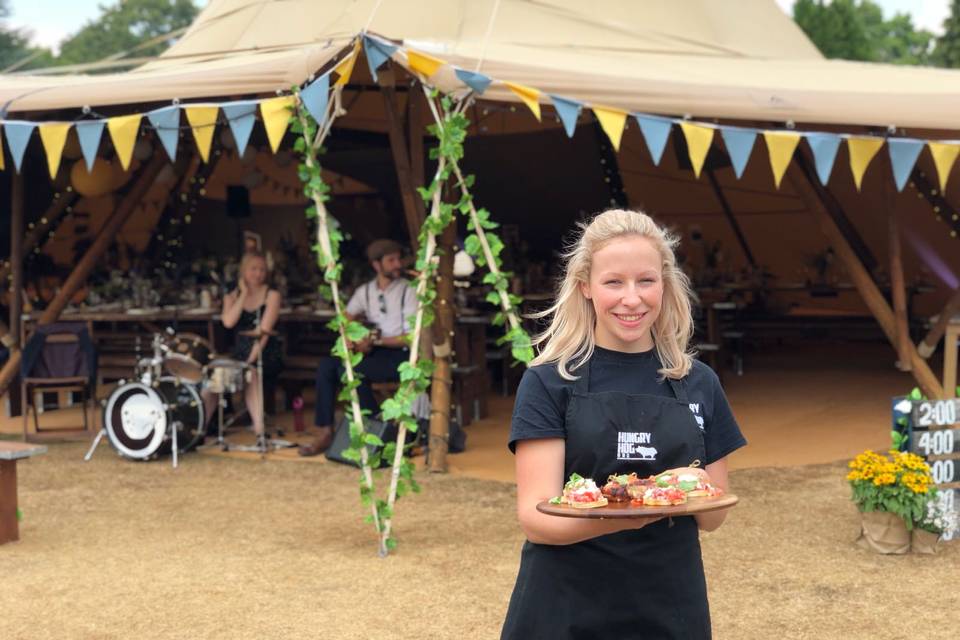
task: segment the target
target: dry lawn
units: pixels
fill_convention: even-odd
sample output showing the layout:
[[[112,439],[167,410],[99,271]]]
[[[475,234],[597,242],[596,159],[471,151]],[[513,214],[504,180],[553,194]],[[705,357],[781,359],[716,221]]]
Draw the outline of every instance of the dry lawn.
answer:
[[[82,463],[82,444],[65,444],[20,465],[21,542],[0,547],[0,634],[4,639],[87,638],[379,638],[497,638],[517,569],[521,534],[515,521],[513,486],[495,481],[421,474],[425,493],[400,501],[397,525],[400,547],[388,560],[376,558],[375,540],[356,496],[357,471],[334,464],[290,464],[187,455],[175,472],[167,461],[144,463],[124,461],[102,446],[91,463]],[[733,472],[734,491],[743,498],[722,529],[703,538],[716,639],[790,639],[954,638],[960,619],[960,547],[952,543],[938,556],[881,557],[853,545],[858,519],[847,498],[842,463],[780,469],[753,469]]]

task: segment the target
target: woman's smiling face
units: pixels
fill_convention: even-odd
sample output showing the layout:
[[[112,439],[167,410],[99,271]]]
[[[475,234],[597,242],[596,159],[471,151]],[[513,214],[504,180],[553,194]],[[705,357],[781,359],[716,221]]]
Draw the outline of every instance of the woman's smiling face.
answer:
[[[581,291],[593,304],[597,318],[595,337],[596,344],[604,348],[624,352],[643,352],[654,347],[652,327],[660,313],[663,295],[662,259],[655,245],[647,238],[640,236],[624,236],[611,241],[593,254],[589,281],[581,284]]]

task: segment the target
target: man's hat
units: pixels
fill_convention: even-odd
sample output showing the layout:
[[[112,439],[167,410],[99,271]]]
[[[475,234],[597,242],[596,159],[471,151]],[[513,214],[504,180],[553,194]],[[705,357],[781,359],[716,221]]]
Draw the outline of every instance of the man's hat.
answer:
[[[403,250],[403,246],[399,243],[391,239],[378,239],[369,244],[366,251],[369,261],[379,261],[385,256],[393,253],[402,254]]]

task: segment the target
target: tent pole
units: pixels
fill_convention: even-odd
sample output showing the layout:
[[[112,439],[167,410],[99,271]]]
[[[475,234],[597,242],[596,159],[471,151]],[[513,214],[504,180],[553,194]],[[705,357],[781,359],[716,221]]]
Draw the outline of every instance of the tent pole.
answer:
[[[960,312],[960,289],[956,289],[939,314],[937,321],[917,346],[917,349],[921,357],[928,358],[932,355],[945,332],[948,324],[953,316]]]
[[[68,187],[67,192],[54,200],[34,227],[27,233],[22,246],[22,255],[27,255],[35,248],[42,245],[44,239],[51,229],[55,229],[65,213],[67,208],[77,199],[77,193]],[[0,267],[0,280],[5,280],[10,273],[10,265]]]
[[[807,209],[813,213],[831,245],[845,265],[857,289],[891,344],[897,344],[897,336],[893,312],[855,251],[842,232],[835,220],[827,211],[823,202],[817,198],[816,193],[811,186],[812,176],[804,170],[805,180],[797,173],[802,171],[802,165],[795,166],[791,164],[786,174]],[[923,392],[930,398],[939,399],[944,397],[941,383],[917,352],[913,345],[909,344],[908,353],[913,375]]]
[[[897,200],[897,192],[894,190],[892,180],[885,180],[884,194],[887,207],[890,261],[890,281],[895,323],[896,339],[895,343],[898,355],[897,367],[902,371],[908,371],[912,369],[908,352],[911,344],[906,305],[905,281],[902,262],[902,247],[898,225]]]
[[[11,358],[20,350],[22,301],[23,293],[23,278],[24,236],[23,232],[24,224],[23,175],[16,171],[11,178],[11,229],[10,252],[10,270],[11,276],[10,291],[9,342],[8,347],[11,353]]]
[[[793,159],[806,176],[806,182],[814,193],[825,213],[830,216],[834,224],[866,270],[868,274],[873,272],[879,263],[867,244],[850,221],[837,199],[821,184],[815,174],[815,168],[803,152],[796,152]]]
[[[452,361],[452,345],[454,341],[454,286],[453,271],[454,253],[453,248],[456,238],[456,223],[452,222],[444,230],[438,239],[438,247],[440,256],[437,274],[437,297],[435,303],[435,322],[433,326],[433,349],[434,371],[431,390],[431,412],[429,432],[428,470],[433,473],[445,473],[447,469],[447,456],[449,445],[449,429],[453,370]]]
[[[396,104],[395,78],[393,68],[387,67],[378,72],[381,94],[383,98],[391,150],[400,190],[401,200],[410,238],[411,246],[416,254],[418,243],[419,232],[425,218],[423,203],[415,189],[419,185],[415,184],[411,167],[411,154],[408,148]]]
[[[756,262],[740,226],[734,216],[731,208],[718,182],[712,169],[707,168],[705,172],[709,180],[726,219],[733,231],[751,267],[756,267]]]
[[[56,296],[38,320],[38,325],[45,325],[55,322],[73,295],[85,281],[99,259],[110,246],[118,232],[129,218],[139,201],[143,198],[166,163],[166,157],[158,151],[145,166],[134,184],[100,229],[94,241],[85,254],[76,265]],[[4,393],[20,367],[21,351],[14,351],[0,372],[0,394]],[[179,158],[174,170],[178,174],[182,169],[182,162]]]

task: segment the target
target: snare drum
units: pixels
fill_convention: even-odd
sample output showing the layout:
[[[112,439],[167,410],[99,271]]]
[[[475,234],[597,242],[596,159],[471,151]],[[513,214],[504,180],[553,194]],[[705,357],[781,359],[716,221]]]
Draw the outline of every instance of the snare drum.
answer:
[[[182,380],[195,384],[201,383],[204,378],[204,367],[209,363],[215,351],[207,340],[195,334],[187,333],[180,333],[169,339],[166,344],[168,351],[164,358],[163,366],[168,373]]]
[[[204,369],[204,380],[203,385],[204,389],[219,394],[239,392],[243,389],[251,370],[250,365],[238,360],[226,358],[214,358]]]

